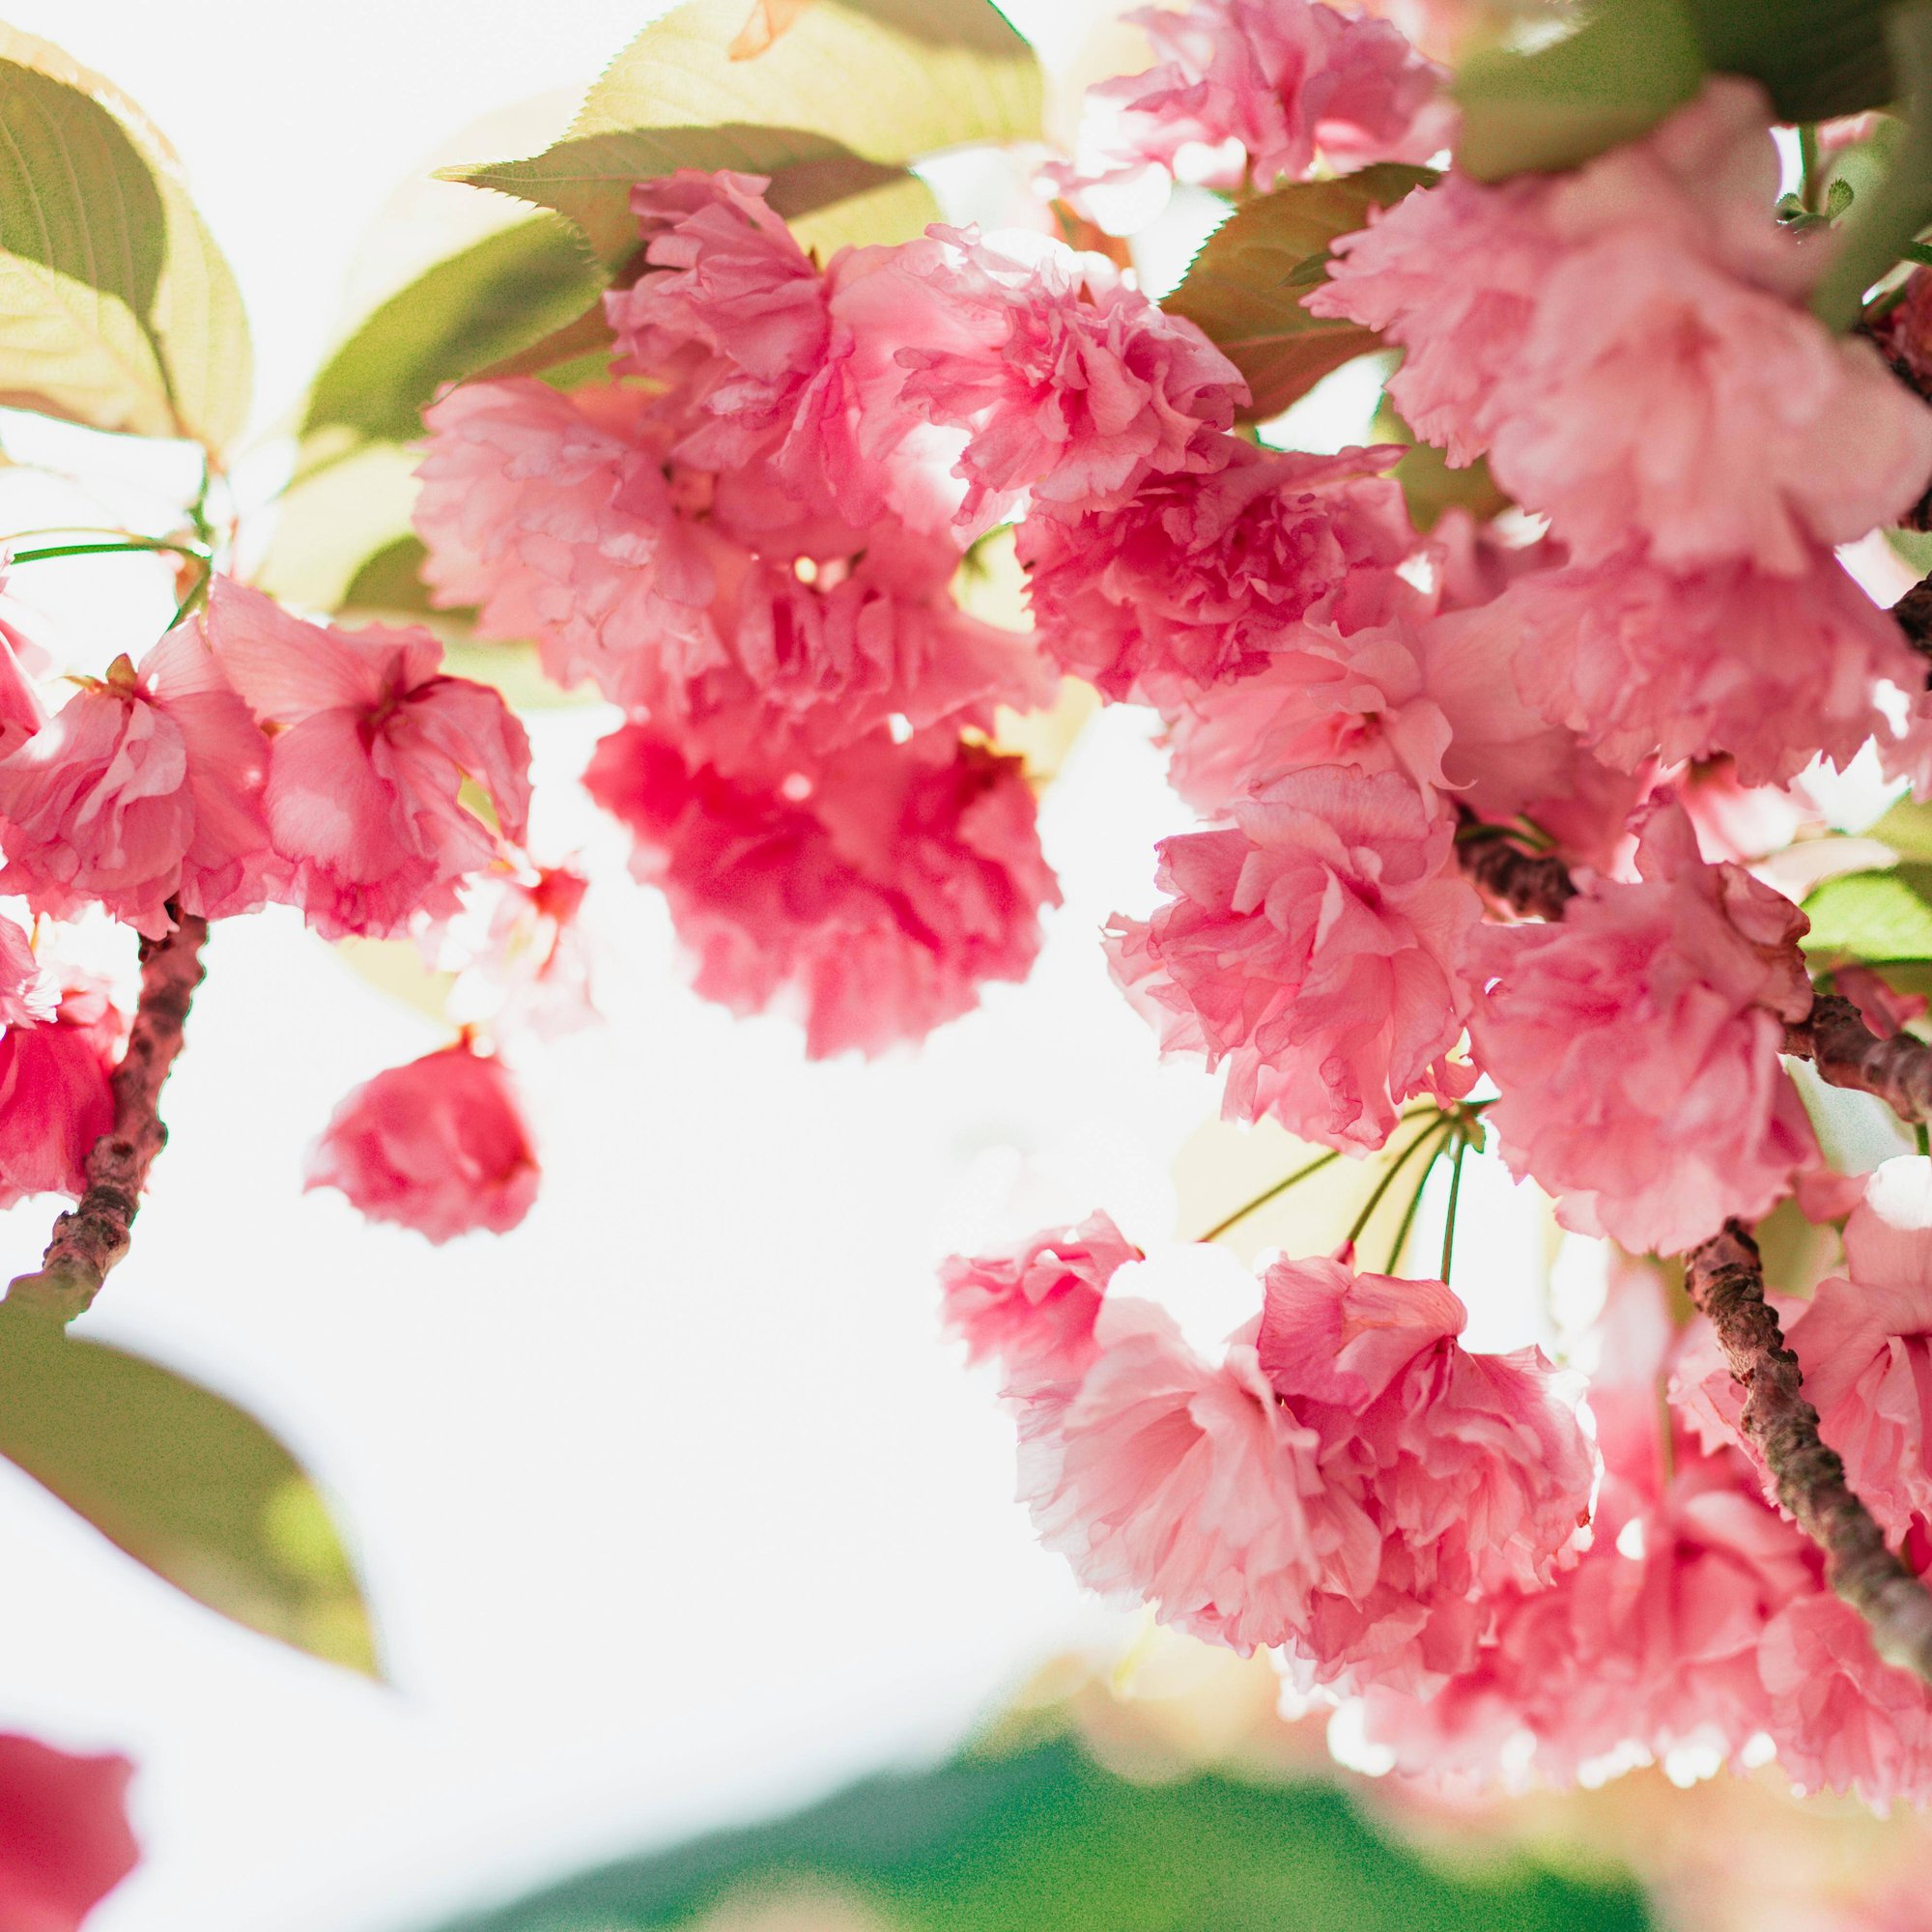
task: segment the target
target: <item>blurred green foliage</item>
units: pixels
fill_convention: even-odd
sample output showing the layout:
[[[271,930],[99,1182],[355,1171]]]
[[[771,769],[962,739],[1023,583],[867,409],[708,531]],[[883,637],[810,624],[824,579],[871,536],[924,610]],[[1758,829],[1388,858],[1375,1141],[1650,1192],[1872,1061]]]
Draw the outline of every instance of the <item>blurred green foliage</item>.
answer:
[[[1164,1784],[1135,1784],[1102,1769],[1063,1737],[1004,1756],[972,1754],[933,1772],[879,1775],[782,1822],[725,1833],[582,1875],[519,1904],[463,1921],[446,1932],[632,1932],[697,1924],[723,1907],[720,1922],[771,1932],[876,1924],[915,1932],[1635,1932],[1652,1921],[1634,1883],[1588,1883],[1504,1854],[1478,1869],[1445,1870],[1376,1832],[1345,1793],[1329,1783],[1258,1784],[1206,1773]],[[795,1922],[776,1903],[789,1891],[802,1899]],[[851,1913],[825,1910],[826,1899],[849,1901]]]

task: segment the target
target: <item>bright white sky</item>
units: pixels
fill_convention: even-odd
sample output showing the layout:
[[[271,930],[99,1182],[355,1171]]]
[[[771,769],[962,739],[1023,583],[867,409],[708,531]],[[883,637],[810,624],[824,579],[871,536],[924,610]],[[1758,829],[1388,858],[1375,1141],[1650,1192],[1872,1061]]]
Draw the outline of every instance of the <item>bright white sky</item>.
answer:
[[[541,1205],[516,1236],[432,1249],[411,1235],[365,1228],[337,1197],[298,1194],[301,1150],[350,1084],[443,1037],[276,915],[222,927],[167,1110],[175,1134],[135,1243],[91,1323],[239,1394],[298,1445],[353,1526],[396,1682],[382,1691],[239,1633],[152,1581],[1,1464],[0,1724],[136,1756],[144,1869],[95,1920],[100,1932],[383,1932],[635,1846],[793,1803],[891,1757],[941,1750],[1059,1644],[1114,1629],[1036,1547],[1010,1495],[1011,1437],[983,1378],[966,1376],[933,1332],[932,1257],[1003,1214],[1035,1225],[1107,1205],[1145,1244],[1174,1234],[1171,1156],[1215,1103],[1204,1075],[1156,1065],[1151,1037],[1108,985],[1095,936],[1108,912],[1150,902],[1152,840],[1179,821],[1135,719],[1104,719],[1045,806],[1045,838],[1068,896],[1034,982],[889,1065],[809,1066],[783,1022],[736,1023],[680,989],[662,910],[622,882],[616,843],[569,784],[604,717],[579,710],[538,724],[553,845],[587,844],[612,885],[591,908],[610,947],[609,1028],[533,1058],[526,1081],[550,1170]],[[584,83],[655,9],[585,0],[532,12],[526,0],[339,0],[304,9],[245,0],[14,0],[8,16],[110,74],[170,133],[244,286],[258,339],[265,421],[278,417],[329,340],[356,239],[378,206],[455,129],[518,96]],[[152,637],[155,593],[128,572],[54,563],[19,585],[64,618],[90,668]],[[1071,52],[1089,10],[1070,0],[1009,7],[1056,59]],[[9,1272],[39,1251],[48,1209],[0,1216]],[[1503,1185],[1493,1170],[1464,1187],[1479,1212]],[[1517,1234],[1496,1264],[1528,1277]]]

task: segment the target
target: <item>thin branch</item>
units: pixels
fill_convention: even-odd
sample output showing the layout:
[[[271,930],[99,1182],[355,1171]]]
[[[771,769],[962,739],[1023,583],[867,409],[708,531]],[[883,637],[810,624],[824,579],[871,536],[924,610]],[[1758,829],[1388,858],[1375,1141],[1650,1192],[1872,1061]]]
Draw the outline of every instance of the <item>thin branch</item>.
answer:
[[[1819,1077],[1829,1085],[1867,1093],[1887,1102],[1905,1122],[1932,1122],[1932,1046],[1905,1033],[1882,1040],[1870,1031],[1854,1003],[1840,995],[1818,993],[1808,1017],[1786,1028],[1785,1052],[1810,1061]]]
[[[177,928],[162,939],[141,943],[141,992],[126,1050],[113,1077],[114,1124],[90,1151],[86,1165],[87,1186],[76,1206],[57,1220],[40,1270],[13,1281],[5,1304],[66,1323],[88,1308],[107,1273],[126,1254],[149,1172],[168,1135],[157,1111],[161,1091],[184,1041],[185,1021],[205,970],[201,955],[208,928],[204,918],[177,913]]]
[[[1932,1595],[1907,1566],[1888,1548],[1881,1527],[1846,1484],[1842,1461],[1819,1437],[1817,1410],[1804,1398],[1799,1359],[1785,1344],[1776,1317],[1766,1302],[1760,1252],[1747,1229],[1733,1220],[1686,1257],[1686,1286],[1691,1299],[1713,1323],[1732,1374],[1747,1391],[1741,1425],[1773,1474],[1780,1501],[1825,1552],[1827,1579],[1837,1594],[1866,1618],[1877,1650],[1885,1660],[1932,1683]]]
[[[1502,829],[1486,826],[1464,810],[1458,838],[1458,858],[1463,870],[1486,896],[1520,917],[1553,921],[1561,919],[1566,906],[1578,891],[1566,864],[1556,855],[1528,853],[1511,841]]]

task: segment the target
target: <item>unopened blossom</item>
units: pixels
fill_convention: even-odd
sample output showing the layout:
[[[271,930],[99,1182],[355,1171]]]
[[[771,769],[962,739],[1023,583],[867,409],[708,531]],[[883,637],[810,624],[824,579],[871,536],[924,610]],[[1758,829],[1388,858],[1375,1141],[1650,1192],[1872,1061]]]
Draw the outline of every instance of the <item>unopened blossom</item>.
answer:
[[[997,1360],[1012,1389],[1034,1395],[1044,1382],[1075,1383],[1094,1358],[1094,1329],[1108,1283],[1119,1267],[1141,1257],[1105,1213],[1097,1212],[1076,1227],[1040,1233],[1006,1251],[973,1257],[952,1256],[940,1267],[943,1321],[965,1342],[969,1361]]]
[[[1728,1216],[1754,1221],[1790,1191],[1796,1175],[1817,1160],[1815,1136],[1780,1061],[1785,1026],[1808,1013],[1813,993],[1796,944],[1807,922],[1792,903],[1735,866],[1704,864],[1682,809],[1664,803],[1652,813],[1637,852],[1638,882],[1597,882],[1570,903],[1561,922],[1483,927],[1471,935],[1463,963],[1475,997],[1468,1023],[1478,1061],[1501,1091],[1486,1117],[1513,1172],[1551,1193],[1565,1227],[1610,1236],[1634,1251],[1681,1252],[1717,1232]]]
[[[851,745],[821,767],[721,772],[647,726],[632,724],[603,740],[584,777],[590,794],[633,833],[633,871],[663,890],[681,939],[696,959],[696,990],[741,1012],[780,1006],[804,1019],[809,1054],[871,1053],[923,1036],[976,1005],[983,982],[1023,979],[1041,944],[1039,911],[1060,897],[1038,845],[1034,799],[1017,759],[948,739],[896,744],[884,732]]]
[[[1233,826],[1176,837],[1161,844],[1159,881],[1169,899],[1146,922],[1116,919],[1108,942],[1117,979],[1160,1029],[1164,1050],[1204,1054],[1210,1067],[1227,1065],[1224,1113],[1246,1121],[1271,1115],[1296,1134],[1337,1147],[1368,1150],[1381,1146],[1409,1096],[1466,1092],[1465,1072],[1446,1059],[1461,1033],[1467,999],[1455,963],[1479,909],[1473,891],[1449,867],[1453,820],[1398,772],[1361,774],[1328,765],[1284,777],[1233,807]]]
[[[111,1081],[124,1026],[103,982],[69,975],[50,1017],[36,1017],[43,994],[14,992],[14,1009],[0,1035],[0,1208],[11,1207],[28,1194],[56,1193],[77,1198],[86,1187],[86,1159],[95,1143],[112,1127],[115,1116]]]
[[[1534,1347],[1502,1356],[1470,1353],[1459,1342],[1467,1313],[1444,1284],[1361,1273],[1338,1261],[1280,1261],[1267,1269],[1257,1351],[1269,1384],[1317,1436],[1323,1482],[1359,1497],[1381,1538],[1380,1561],[1373,1588],[1351,1593],[1324,1586],[1292,1647],[1318,1679],[1422,1685],[1468,1665],[1485,1619],[1480,1601],[1509,1586],[1541,1588],[1568,1557],[1589,1514],[1595,1459],[1557,1374]]]
[[[206,631],[216,661],[261,723],[274,729],[265,801],[273,848],[292,873],[288,895],[325,937],[394,935],[420,910],[435,918],[455,911],[461,879],[492,863],[500,837],[519,841],[526,830],[529,794],[527,737],[495,689],[439,671],[442,647],[426,629],[339,629],[304,623],[252,590],[221,578],[213,585]],[[466,778],[483,789],[497,819],[495,832],[458,799]]]
[[[170,900],[185,911],[214,918],[257,909],[266,901],[279,877],[262,804],[269,744],[211,654],[198,622],[175,628],[148,652],[138,668],[122,656],[102,679],[85,679],[55,716],[0,760],[0,844],[7,862],[0,885],[26,897],[35,910],[68,918],[94,902],[153,939],[171,930]]]
[[[1323,1582],[1350,1593],[1368,1590],[1376,1574],[1380,1535],[1349,1491],[1325,1482],[1319,1463],[1319,1437],[1277,1396],[1258,1366],[1251,1328],[1236,1335],[1217,1363],[1197,1354],[1162,1309],[1123,1296],[1103,1302],[1094,1327],[1094,1356],[1070,1401],[1056,1391],[1042,1417],[1021,1416],[1020,1488],[1046,1547],[1065,1555],[1083,1582],[1115,1602],[1151,1605],[1161,1621],[1243,1653],[1286,1641],[1306,1618],[1312,1594]]]
[[[1720,81],[1644,140],[1614,149],[1573,174],[1520,178],[1492,188],[1454,176],[1337,244],[1333,279],[1307,301],[1317,315],[1345,315],[1380,329],[1408,352],[1389,392],[1408,422],[1462,463],[1487,450],[1497,482],[1523,505],[1545,513],[1581,565],[1642,547],[1663,568],[1697,571],[1751,561],[1780,577],[1809,573],[1817,552],[1896,520],[1932,478],[1932,410],[1889,375],[1870,344],[1833,336],[1801,303],[1812,258],[1776,227],[1769,109],[1745,82]]]
[[[923,241],[905,245],[896,267],[932,315],[932,328],[910,327],[896,359],[907,370],[902,400],[934,422],[970,432],[957,469],[968,485],[959,519],[967,528],[986,528],[1027,494],[1037,505],[1066,513],[1125,504],[1149,478],[1198,474],[1223,467],[1230,453],[1223,436],[1247,386],[1236,369],[1194,324],[1165,311],[1124,283],[1111,262],[1021,230],[982,239],[975,232],[933,227]]]
[[[1636,556],[1523,577],[1491,607],[1491,622],[1511,628],[1519,640],[1514,670],[1522,697],[1548,720],[1576,732],[1607,764],[1632,771],[1654,753],[1668,763],[1729,754],[1742,784],[1787,781],[1818,755],[1844,766],[1874,733],[1890,736],[1879,700],[1881,680],[1910,689],[1923,674],[1894,623],[1830,554],[1820,552],[1803,575],[1773,576],[1748,563],[1673,574]]]
[[[135,1767],[117,1754],[75,1755],[20,1735],[0,1735],[0,1923],[11,1932],[78,1932],[97,1905],[133,1870],[141,1855],[127,1816],[126,1793]]]
[[[1787,1336],[1803,1366],[1805,1397],[1819,1411],[1819,1435],[1843,1459],[1851,1486],[1894,1541],[1932,1513],[1932,1440],[1928,1440],[1927,1398],[1932,1395],[1932,1162],[1910,1155],[1884,1162],[1872,1175],[1844,1230],[1844,1272],[1824,1280]]]
[[[1070,187],[1097,207],[1150,174],[1181,176],[1220,189],[1261,189],[1307,177],[1319,158],[1335,171],[1378,160],[1425,161],[1447,141],[1451,123],[1439,97],[1443,71],[1422,58],[1393,24],[1317,0],[1194,0],[1185,10],[1145,9],[1126,16],[1147,32],[1156,65],[1143,72],[1107,81],[1090,90]]]
[[[369,1219],[413,1228],[438,1244],[477,1229],[505,1234],[524,1220],[536,1197],[540,1169],[514,1085],[500,1059],[478,1052],[466,1041],[375,1075],[343,1098],[308,1156],[306,1187],[336,1187]]]
[[[1402,453],[1395,446],[1323,456],[1264,450],[1230,436],[1223,467],[1204,473],[1153,478],[1125,503],[1074,516],[1035,516],[1021,526],[1018,539],[1039,642],[1064,669],[1095,684],[1105,696],[1167,704],[1261,670],[1275,655],[1297,646],[1309,622],[1328,622],[1343,634],[1384,622],[1420,601],[1395,571],[1419,547],[1399,486],[1385,474]]]

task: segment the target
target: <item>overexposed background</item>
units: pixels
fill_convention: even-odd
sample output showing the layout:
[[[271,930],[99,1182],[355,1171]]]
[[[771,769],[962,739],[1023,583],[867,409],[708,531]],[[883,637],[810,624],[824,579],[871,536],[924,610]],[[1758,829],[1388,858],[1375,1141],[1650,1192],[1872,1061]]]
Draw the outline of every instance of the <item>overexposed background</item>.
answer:
[[[1032,1225],[1107,1206],[1144,1244],[1180,1235],[1169,1166],[1216,1098],[1198,1070],[1157,1066],[1151,1036],[1109,986],[1096,937],[1107,913],[1151,903],[1153,839],[1182,823],[1137,718],[1100,719],[1045,802],[1043,835],[1067,895],[1037,975],[927,1044],[880,1065],[809,1065],[787,1022],[736,1022],[683,991],[662,908],[623,878],[620,844],[570,784],[606,715],[576,709],[535,721],[548,848],[590,853],[609,1028],[525,1056],[525,1083],[549,1170],[541,1204],[516,1235],[433,1248],[408,1233],[365,1227],[337,1196],[299,1193],[302,1149],[352,1083],[442,1042],[446,1030],[376,990],[280,913],[222,926],[166,1110],[174,1134],[129,1259],[87,1323],[239,1395],[295,1443],[335,1499],[363,1567],[394,1686],[376,1689],[241,1632],[168,1592],[0,1463],[0,1725],[135,1756],[142,1870],[99,1915],[99,1932],[397,1932],[585,1861],[799,1802],[881,1762],[943,1751],[1055,1648],[1119,1632],[1035,1544],[1011,1495],[1011,1435],[985,1378],[966,1375],[934,1331],[933,1257],[1007,1219]],[[394,188],[478,115],[539,90],[580,88],[660,7],[597,0],[337,0],[305,9],[239,0],[11,0],[10,19],[58,42],[133,94],[176,144],[250,304],[263,430],[282,422],[334,334],[359,236]],[[163,607],[145,564],[42,565],[15,580],[84,668],[147,644]],[[1008,10],[1055,64],[1073,58],[1098,4],[1014,0]],[[8,1272],[30,1264],[51,1214],[43,1203],[0,1218]],[[1498,1272],[1527,1279],[1524,1223],[1489,1212]],[[1527,1316],[1515,1302],[1479,1305],[1484,1343],[1527,1340]],[[1479,1216],[1507,1191],[1492,1169],[1464,1187]]]

